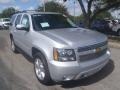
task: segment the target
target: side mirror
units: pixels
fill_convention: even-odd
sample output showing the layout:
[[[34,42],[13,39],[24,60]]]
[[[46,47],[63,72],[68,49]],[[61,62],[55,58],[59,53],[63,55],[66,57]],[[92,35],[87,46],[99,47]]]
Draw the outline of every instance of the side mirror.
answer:
[[[17,30],[20,30],[29,31],[29,28],[28,28],[21,24],[18,24],[16,27]]]

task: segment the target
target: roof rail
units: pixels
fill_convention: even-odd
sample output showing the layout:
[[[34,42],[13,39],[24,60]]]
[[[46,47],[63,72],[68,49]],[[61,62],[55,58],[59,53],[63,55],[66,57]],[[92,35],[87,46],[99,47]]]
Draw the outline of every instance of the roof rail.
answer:
[[[42,10],[24,10],[22,11],[18,11],[15,13],[22,13],[33,12],[40,12]]]

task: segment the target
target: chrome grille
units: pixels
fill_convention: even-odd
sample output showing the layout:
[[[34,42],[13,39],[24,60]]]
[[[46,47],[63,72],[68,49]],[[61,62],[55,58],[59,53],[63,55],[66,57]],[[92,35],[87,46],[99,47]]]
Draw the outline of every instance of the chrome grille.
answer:
[[[100,57],[106,53],[107,49],[105,49],[97,53],[93,53],[85,55],[81,55],[80,54],[79,59],[81,62],[91,60],[95,59]]]
[[[92,60],[100,57],[106,53],[107,51],[107,42],[103,42],[101,43],[89,46],[83,48],[79,48],[78,51],[79,55],[79,59],[81,62],[86,61]],[[98,52],[97,49],[100,49]]]
[[[10,23],[5,23],[5,25],[10,25]]]

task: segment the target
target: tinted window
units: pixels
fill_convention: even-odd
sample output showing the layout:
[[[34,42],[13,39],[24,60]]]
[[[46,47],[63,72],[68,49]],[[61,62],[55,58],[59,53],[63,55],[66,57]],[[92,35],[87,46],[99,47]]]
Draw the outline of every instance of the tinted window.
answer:
[[[29,19],[28,15],[24,15],[22,19],[21,24],[25,26],[27,28],[29,28],[30,24],[29,23]]]
[[[21,16],[23,15],[18,15],[15,22],[15,26],[19,24],[20,24]]]
[[[33,14],[35,15],[32,15],[33,26],[35,30],[45,30],[52,29],[67,28],[72,28],[73,26],[71,21],[67,18],[60,14],[40,14],[42,15],[38,14]]]

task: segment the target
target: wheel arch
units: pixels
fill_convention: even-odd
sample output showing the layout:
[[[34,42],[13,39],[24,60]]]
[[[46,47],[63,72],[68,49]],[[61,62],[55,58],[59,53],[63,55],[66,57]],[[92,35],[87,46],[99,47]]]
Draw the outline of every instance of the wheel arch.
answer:
[[[41,50],[37,48],[34,47],[32,47],[32,55],[34,59],[34,55],[36,55],[37,53],[40,53],[40,57],[44,57],[45,58],[45,60],[43,59],[43,61],[45,63],[45,66],[47,70],[47,74],[46,75],[48,79],[46,81],[39,81],[42,82],[43,84],[48,85],[52,82],[52,79],[51,79],[51,73],[50,72],[49,64],[48,63],[45,53]],[[37,76],[38,80],[40,79]],[[39,55],[39,54],[38,55]],[[41,55],[42,55],[42,56]]]
[[[46,61],[47,60],[46,56],[44,52],[44,51],[41,50],[35,47],[32,47],[32,55],[33,59],[34,57],[38,52],[45,57]]]

